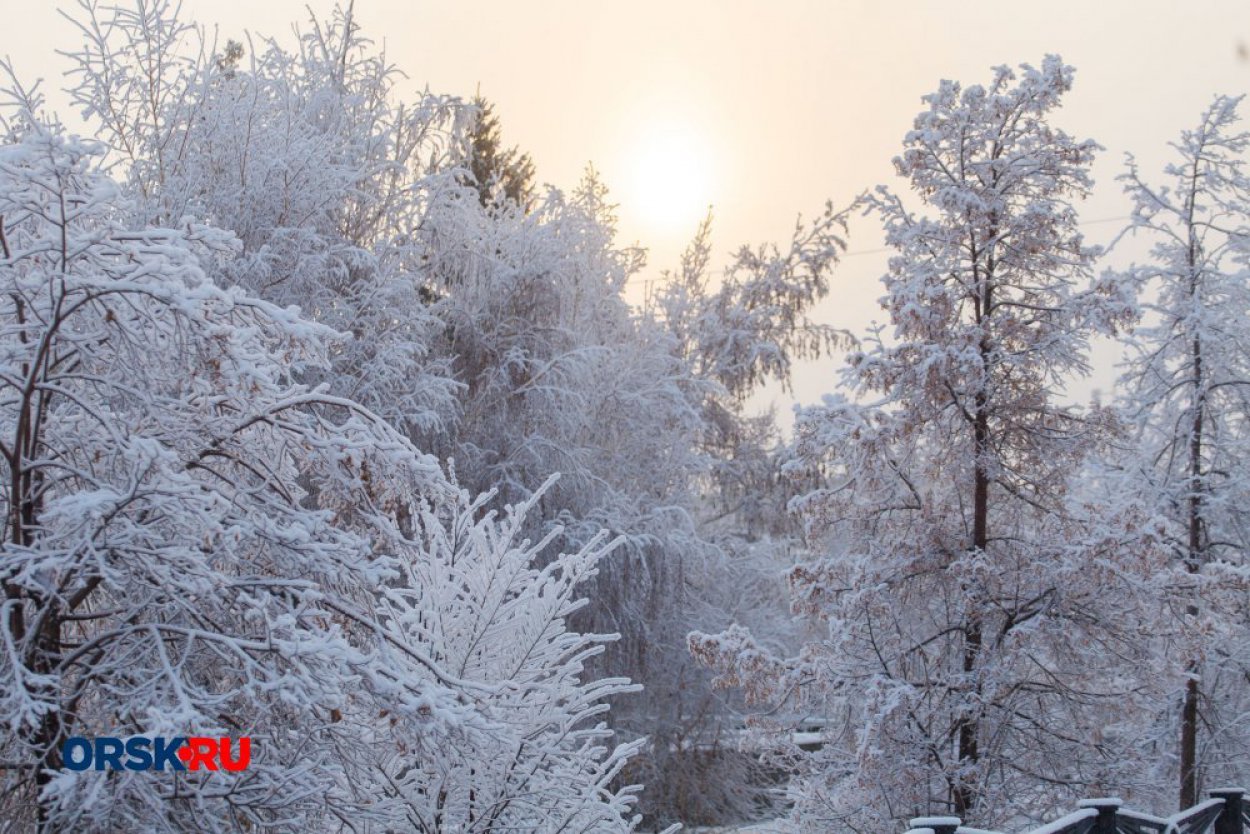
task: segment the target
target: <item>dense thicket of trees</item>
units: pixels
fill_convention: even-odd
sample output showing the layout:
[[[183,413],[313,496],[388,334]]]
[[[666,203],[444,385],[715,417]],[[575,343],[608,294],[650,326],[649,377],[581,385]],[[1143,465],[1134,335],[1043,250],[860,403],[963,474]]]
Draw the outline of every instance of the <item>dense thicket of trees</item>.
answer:
[[[1243,530],[1250,199],[1234,99],[1219,99],[1179,144],[1167,189],[1129,168],[1134,230],[1158,240],[1151,263],[1101,275],[1078,226],[1095,146],[1051,124],[1074,71],[1054,57],[968,88],[946,81],[928,98],[895,163],[910,192],[881,188],[855,203],[881,220],[892,252],[884,282],[890,324],[856,336],[812,318],[845,249],[845,212],[828,205],[783,243],[741,248],[715,270],[710,217],[644,310],[624,298],[646,255],[617,242],[610,194],[592,169],[571,192],[536,187],[530,157],[508,146],[489,101],[400,90],[401,76],[341,9],[288,42],[256,37],[214,45],[166,0],[115,8],[81,0],[69,92],[99,140],[70,137],[15,78],[8,86],[0,151],[0,582],[0,820],[13,830],[604,831],[741,821],[788,810],[800,830],[885,830],[920,812],[950,812],[987,824],[1042,816],[1084,793],[1126,793],[1163,808],[1161,788],[1189,803],[1204,783],[1245,779]],[[64,769],[60,745],[68,736],[251,735],[254,761],[246,773],[113,773]],[[799,415],[792,443],[746,404],[764,385],[788,386],[794,362],[846,354],[838,391]],[[1091,337],[1128,334],[1139,320],[1120,402],[1110,407],[1064,404],[1064,382],[1085,372]],[[795,727],[817,728],[820,744],[796,744]]]
[[[613,210],[593,172],[572,194],[535,190],[527,156],[504,148],[488,103],[428,94],[402,101],[395,68],[357,31],[349,9],[311,24],[293,46],[255,37],[217,49],[164,1],[114,9],[86,2],[76,14],[84,45],[72,54],[71,96],[104,143],[66,139],[19,85],[11,91],[5,270],[15,351],[11,357],[10,552],[59,547],[69,565],[6,566],[8,645],[4,691],[13,736],[5,809],[43,827],[209,827],[283,822],[310,828],[364,824],[420,830],[595,830],[631,825],[637,780],[656,786],[645,809],[657,823],[681,817],[718,821],[758,813],[765,801],[750,757],[734,754],[728,713],[683,645],[690,627],[726,622],[731,551],[709,531],[725,441],[752,425],[737,406],[763,378],[786,379],[791,355],[812,349],[801,312],[823,294],[838,249],[832,212],[781,251],[744,252],[725,291],[701,284],[657,316],[630,308],[622,294],[644,255],[615,245]],[[59,742],[69,735],[176,732],[253,733],[266,753],[245,788],[57,775]],[[150,509],[132,495],[153,472],[42,476],[91,451],[95,431],[122,443],[146,442],[183,485],[153,484],[164,509]],[[82,303],[64,277],[81,268],[99,283],[133,271],[162,286],[164,314],[139,286],[98,291],[118,308]],[[174,559],[144,572],[166,545],[109,544],[121,526],[132,536],[182,537],[208,571]],[[70,546],[55,506],[76,504],[101,516]],[[649,698],[612,698],[616,748],[601,721],[608,697],[629,691],[628,678],[649,681]],[[135,640],[153,659],[125,668],[126,684],[110,655],[116,633],[119,665]],[[72,149],[73,161],[38,168],[38,143]],[[200,293],[226,308],[193,316]],[[62,307],[92,323],[61,328]],[[239,675],[217,675],[213,662],[240,663]]]
[[[6,828],[36,825],[42,830],[232,830],[257,824],[302,829],[408,824],[413,829],[626,830],[634,794],[611,783],[637,745],[612,746],[600,718],[609,696],[631,690],[624,678],[586,679],[583,665],[611,638],[569,631],[568,618],[582,603],[575,594],[613,547],[599,534],[578,547],[549,553],[554,532],[533,545],[518,536],[534,498],[498,521],[446,479],[440,464],[359,403],[293,379],[306,369],[328,372],[337,337],[325,327],[210,279],[203,266],[229,256],[237,241],[211,227],[130,226],[114,183],[93,165],[100,148],[31,123],[0,154],[4,254],[5,566],[3,700]],[[252,768],[229,782],[212,772],[155,780],[147,773],[63,772],[59,746],[66,737],[249,735],[258,746]]]

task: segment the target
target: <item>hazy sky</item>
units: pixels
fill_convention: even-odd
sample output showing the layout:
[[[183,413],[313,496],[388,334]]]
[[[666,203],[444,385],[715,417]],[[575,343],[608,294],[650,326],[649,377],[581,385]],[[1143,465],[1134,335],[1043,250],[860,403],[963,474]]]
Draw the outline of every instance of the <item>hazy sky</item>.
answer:
[[[1047,52],[1056,52],[1078,68],[1076,84],[1054,122],[1080,138],[1094,138],[1107,148],[1095,169],[1098,187],[1081,212],[1091,222],[1124,216],[1128,211],[1115,180],[1126,151],[1134,151],[1147,171],[1159,168],[1168,141],[1193,122],[1214,94],[1250,91],[1250,1],[1215,2],[944,2],[639,0],[612,4],[573,0],[531,2],[356,0],[356,19],[410,77],[410,87],[472,96],[476,87],[495,102],[508,141],[532,153],[541,181],[571,188],[588,162],[595,164],[620,203],[622,238],[651,248],[651,264],[636,288],[672,264],[708,203],[715,205],[715,246],[722,254],[743,243],[786,237],[798,212],[813,213],[828,199],[842,205],[873,184],[895,181],[890,163],[925,94],[943,78],[984,83],[993,64],[1039,63]],[[55,13],[58,3],[0,0],[0,48],[25,76],[42,76],[54,87],[65,64],[52,50],[76,43],[72,28]],[[876,304],[885,257],[872,220],[860,220],[851,229],[850,250],[821,314],[837,325],[858,329],[881,314]],[[309,17],[304,0],[184,0],[185,13],[235,39],[245,30],[285,35]],[[830,362],[801,369],[798,399],[811,400],[832,385]],[[1090,240],[1102,243],[1119,228],[1115,221],[1087,225]],[[1111,363],[1103,353],[1097,378],[1079,388],[1106,387]],[[329,11],[331,3],[312,2],[313,11]]]

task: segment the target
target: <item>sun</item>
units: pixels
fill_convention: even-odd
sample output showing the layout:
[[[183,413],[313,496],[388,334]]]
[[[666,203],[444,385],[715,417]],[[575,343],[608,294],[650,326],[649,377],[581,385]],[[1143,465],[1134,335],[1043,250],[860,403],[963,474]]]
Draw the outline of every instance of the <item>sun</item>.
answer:
[[[690,126],[678,123],[652,124],[642,134],[631,152],[632,162],[626,193],[625,206],[653,233],[667,236],[690,233],[706,212],[711,199],[712,175],[708,148],[697,131]]]

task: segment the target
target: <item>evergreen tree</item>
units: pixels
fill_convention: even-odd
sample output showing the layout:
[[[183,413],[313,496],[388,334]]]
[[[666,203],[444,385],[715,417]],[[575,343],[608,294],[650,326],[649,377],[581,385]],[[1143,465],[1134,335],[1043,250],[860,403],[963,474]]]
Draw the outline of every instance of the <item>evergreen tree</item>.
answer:
[[[533,203],[535,166],[529,154],[520,152],[516,146],[504,148],[501,125],[493,104],[478,93],[471,102],[475,117],[465,139],[465,163],[482,206],[487,206],[498,195],[527,210]]]

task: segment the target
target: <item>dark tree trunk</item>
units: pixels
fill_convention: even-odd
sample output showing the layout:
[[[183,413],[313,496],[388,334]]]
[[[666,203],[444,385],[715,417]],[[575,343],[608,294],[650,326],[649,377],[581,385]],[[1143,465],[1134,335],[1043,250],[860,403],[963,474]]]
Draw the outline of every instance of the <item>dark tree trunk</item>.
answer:
[[[1195,336],[1192,347],[1194,398],[1194,409],[1189,448],[1188,534],[1186,568],[1191,574],[1200,571],[1204,558],[1202,512],[1202,462],[1204,426],[1203,415],[1204,408],[1202,354],[1200,337]],[[1201,695],[1198,678],[1199,668],[1196,660],[1191,660],[1187,667],[1189,678],[1186,684],[1181,724],[1179,808],[1184,809],[1197,804],[1199,795],[1197,759],[1198,707]],[[1187,615],[1195,617],[1198,612],[1196,604],[1187,606]]]
[[[972,549],[981,555],[987,551],[989,538],[988,525],[990,477],[988,463],[990,452],[989,400],[987,392],[991,366],[991,343],[988,331],[991,310],[994,263],[992,255],[980,271],[976,304],[976,319],[982,330],[979,348],[982,377],[975,398],[973,427],[974,480]],[[971,695],[980,689],[975,679],[983,644],[982,625],[976,588],[966,590],[972,595],[965,620],[962,670]],[[981,717],[971,709],[965,709],[958,719],[957,729],[958,759],[962,769],[974,769],[980,758],[978,734]],[[978,793],[975,777],[963,775],[956,782],[953,799],[954,813],[966,820],[973,815]],[[993,224],[990,230],[990,241],[997,236],[997,226]],[[973,245],[973,259],[975,264],[977,247]]]
[[[1206,407],[1202,341],[1200,334],[1194,334],[1191,346],[1192,380],[1192,422],[1190,427],[1189,448],[1188,533],[1186,568],[1191,574],[1200,571],[1206,556],[1203,539],[1203,473],[1204,413]],[[1179,809],[1193,807],[1199,800],[1197,759],[1198,707],[1201,695],[1198,678],[1199,668],[1195,658],[1186,666],[1190,677],[1186,684],[1181,723]],[[1195,159],[1191,179],[1191,187],[1188,203],[1189,242],[1187,256],[1190,278],[1189,289],[1191,300],[1198,303],[1201,288],[1197,266],[1199,245],[1194,232],[1194,212],[1199,176],[1199,163]],[[1197,606],[1192,604],[1186,609],[1189,616],[1197,616]]]

